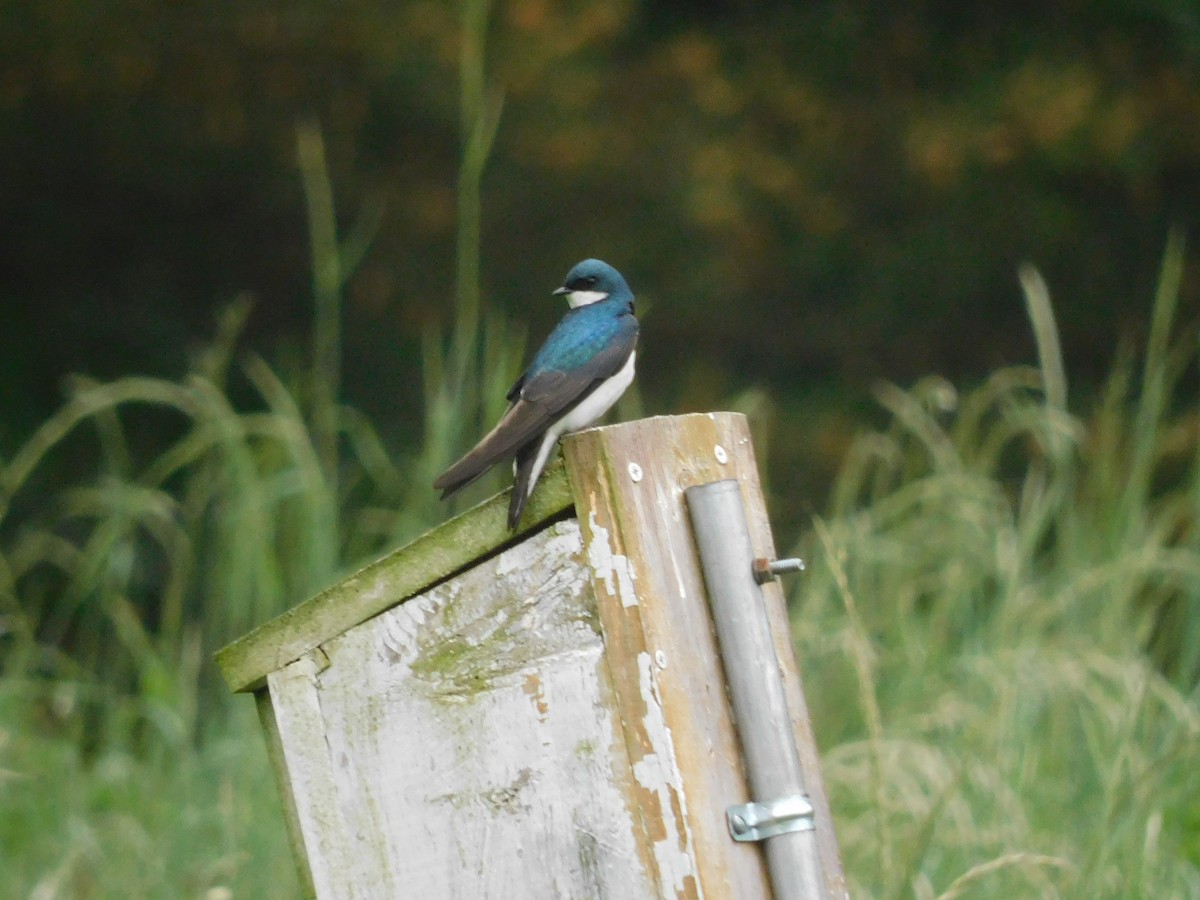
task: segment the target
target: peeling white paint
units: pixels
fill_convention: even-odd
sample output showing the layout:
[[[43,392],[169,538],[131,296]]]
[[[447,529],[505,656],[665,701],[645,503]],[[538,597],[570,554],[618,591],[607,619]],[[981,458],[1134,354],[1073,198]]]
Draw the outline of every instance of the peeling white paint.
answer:
[[[546,543],[545,552],[551,555],[571,556],[579,552],[582,547],[582,535],[578,530],[574,529],[560,531],[551,529]],[[497,563],[496,572],[496,577],[503,577],[528,565],[528,560],[518,554],[506,553],[501,555]]]
[[[647,710],[643,725],[653,752],[633,763],[633,774],[639,785],[656,796],[666,835],[653,846],[661,882],[677,893],[684,891],[690,876],[699,898],[703,899],[703,891],[694,860],[691,855],[692,839],[688,825],[686,796],[679,774],[672,737],[664,716],[651,655],[643,650],[637,659],[641,695]]]
[[[411,660],[417,654],[418,638],[426,624],[442,607],[450,593],[443,594],[427,594],[412,598],[403,605],[404,615],[384,615],[381,620],[380,652],[383,658],[400,667],[402,672],[409,673]]]
[[[611,595],[619,598],[624,608],[638,606],[638,600],[634,584],[635,576],[627,556],[613,553],[609,540],[609,531],[597,523],[595,509],[589,511],[589,526],[592,536],[587,553],[588,563],[595,576],[604,583],[606,591]]]

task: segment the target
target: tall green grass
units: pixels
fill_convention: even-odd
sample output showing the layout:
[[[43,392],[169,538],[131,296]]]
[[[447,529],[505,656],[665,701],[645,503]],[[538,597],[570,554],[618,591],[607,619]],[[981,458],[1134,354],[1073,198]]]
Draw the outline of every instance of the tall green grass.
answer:
[[[131,376],[103,384],[76,378],[68,400],[0,469],[0,897],[232,896],[287,897],[296,893],[291,861],[257,725],[245,704],[230,699],[209,661],[214,650],[447,514],[429,485],[469,432],[494,415],[519,362],[520,336],[493,315],[481,326],[462,312],[448,330],[427,333],[424,366],[429,413],[426,435],[398,455],[388,451],[370,422],[331,395],[333,352],[318,341],[309,369],[288,383],[263,359],[236,346],[248,306],[240,301],[225,311],[215,340],[180,381]],[[94,458],[94,466],[70,484],[48,484],[61,459]],[[314,245],[317,292],[335,290],[319,273],[329,253]],[[139,430],[170,436],[148,456]],[[320,140],[302,128],[301,143]]]
[[[223,728],[209,730],[200,746],[159,742],[151,753],[113,735],[85,755],[78,742],[59,733],[55,726],[78,712],[67,692],[53,710],[38,712],[20,701],[21,686],[7,675],[0,682],[0,897],[44,900],[59,898],[196,898],[219,900],[242,897],[284,900],[298,896],[298,886],[274,784],[250,702],[238,705]],[[109,697],[108,709],[118,705]]]
[[[67,401],[7,460],[0,460],[0,897],[288,897],[297,887],[258,727],[244,698],[230,699],[210,662],[214,650],[388,548],[426,529],[447,514],[429,485],[465,443],[499,415],[523,354],[524,336],[496,313],[479,311],[480,184],[499,116],[499,102],[485,91],[483,63],[487,2],[465,3],[463,74],[464,152],[460,178],[458,278],[452,322],[424,334],[425,432],[398,452],[387,449],[371,422],[340,400],[342,290],[364,254],[384,210],[370,201],[346,236],[339,235],[322,134],[314,121],[297,126],[297,156],[309,223],[314,315],[312,352],[302,369],[285,376],[238,342],[251,305],[240,297],[223,312],[212,341],[180,380],[132,376],[105,383],[74,378]],[[70,483],[58,482],[62,471],[81,471]]]
[[[1173,235],[1166,252],[1147,345],[1139,363],[1124,353],[1094,407],[1073,415],[1047,289],[1035,271],[1024,268],[1021,279],[1039,347],[1039,367],[998,370],[981,386],[962,396],[942,379],[926,379],[907,392],[887,385],[877,391],[892,424],[856,441],[836,486],[832,506],[800,548],[814,564],[795,598],[795,633],[854,896],[907,897],[1200,897],[1200,706],[1196,689],[1200,623],[1200,476],[1195,403],[1179,381],[1197,362],[1194,335],[1170,339],[1183,261],[1182,243]]]
[[[795,593],[795,635],[854,897],[1200,897],[1200,704],[1197,697],[1200,458],[1197,418],[1180,380],[1197,362],[1191,341],[1171,339],[1183,252],[1175,238],[1167,248],[1146,350],[1122,353],[1099,397],[1073,413],[1047,289],[1032,269],[1021,274],[1039,350],[1039,366],[1002,369],[965,395],[940,378],[877,391],[891,423],[855,442],[822,516],[799,548],[813,564]],[[412,467],[429,473],[445,462],[424,445],[392,462],[368,421],[338,407],[335,491],[303,389],[285,384],[264,361],[234,349],[245,307],[234,304],[190,374],[179,382],[130,377],[105,384],[78,381],[68,402],[3,467],[0,569],[4,622],[0,719],[0,897],[292,896],[296,888],[277,804],[251,710],[205,687],[209,651],[438,514],[425,478],[409,483],[400,474]],[[54,453],[68,453],[86,430],[100,450],[98,471],[54,491],[36,487],[36,473]],[[180,424],[167,448],[145,460],[127,420],[142,405]],[[478,331],[462,375],[502,393],[510,363]],[[453,401],[443,384],[458,334],[429,334],[426,364],[431,403]],[[452,413],[478,422],[491,416],[481,388]],[[254,387],[258,405],[241,411],[228,398],[235,377]],[[453,453],[456,438],[443,435],[441,455]]]

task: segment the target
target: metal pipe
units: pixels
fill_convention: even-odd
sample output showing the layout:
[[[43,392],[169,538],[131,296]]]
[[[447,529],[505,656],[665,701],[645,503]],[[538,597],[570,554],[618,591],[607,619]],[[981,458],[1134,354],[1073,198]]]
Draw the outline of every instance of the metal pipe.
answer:
[[[779,663],[775,651],[761,588],[754,575],[755,556],[737,480],[725,480],[689,488],[685,491],[750,784],[755,803],[729,807],[730,828],[736,839],[762,840],[775,900],[809,900],[828,897],[810,815],[803,815],[806,794]],[[770,836],[745,838],[747,832]]]

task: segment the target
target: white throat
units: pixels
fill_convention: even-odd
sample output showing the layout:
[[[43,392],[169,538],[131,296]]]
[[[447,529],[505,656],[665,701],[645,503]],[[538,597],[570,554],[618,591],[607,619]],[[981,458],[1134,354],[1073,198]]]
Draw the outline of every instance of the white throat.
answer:
[[[591,304],[608,298],[609,294],[607,292],[595,291],[575,290],[566,294],[567,300],[572,309]]]

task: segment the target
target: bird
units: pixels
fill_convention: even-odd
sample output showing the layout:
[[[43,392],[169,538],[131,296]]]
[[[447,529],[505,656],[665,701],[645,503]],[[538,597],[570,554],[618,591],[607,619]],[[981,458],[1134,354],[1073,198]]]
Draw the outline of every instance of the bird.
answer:
[[[515,474],[507,521],[509,530],[514,530],[555,445],[563,434],[584,428],[602,417],[628,388],[634,377],[639,325],[635,315],[635,298],[623,276],[611,265],[590,257],[573,266],[553,295],[565,297],[570,308],[534,356],[530,364],[507,393],[509,407],[492,430],[485,435],[474,448],[435,479],[433,485],[445,500],[500,462],[513,457]]]

